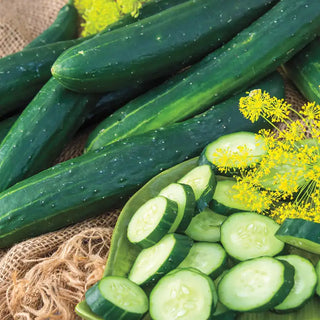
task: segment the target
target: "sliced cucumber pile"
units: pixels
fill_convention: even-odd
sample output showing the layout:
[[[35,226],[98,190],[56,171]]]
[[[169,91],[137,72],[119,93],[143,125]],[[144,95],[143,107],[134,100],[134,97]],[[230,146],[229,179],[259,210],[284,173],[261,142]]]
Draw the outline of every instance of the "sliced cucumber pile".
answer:
[[[316,292],[319,297],[320,295],[320,260],[319,260],[316,266],[316,271],[318,283],[316,288]]]
[[[273,256],[280,253],[284,247],[284,243],[276,238],[274,234],[280,227],[275,221],[268,217],[252,212],[240,212],[229,216],[221,226],[221,242],[228,254],[237,260],[242,261],[263,256]]]
[[[215,310],[217,302],[217,297],[216,290],[212,281],[209,277],[200,272],[195,269],[177,269],[172,271],[161,279],[154,288],[150,295],[150,313],[153,320],[173,320],[177,319],[182,320],[189,320],[193,319],[202,320],[210,319]]]

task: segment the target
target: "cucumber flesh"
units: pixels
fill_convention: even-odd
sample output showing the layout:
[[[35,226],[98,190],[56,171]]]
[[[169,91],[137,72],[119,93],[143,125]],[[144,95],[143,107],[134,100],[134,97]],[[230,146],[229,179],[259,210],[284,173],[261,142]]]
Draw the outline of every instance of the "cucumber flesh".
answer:
[[[218,291],[219,301],[228,308],[232,310],[245,312],[246,311],[265,311],[281,303],[287,296],[294,284],[294,268],[289,264],[270,257],[261,257],[242,262],[231,269],[224,276],[221,280],[218,286]]]
[[[159,195],[163,196],[167,198],[176,202],[178,206],[177,216],[170,229],[169,228],[169,232],[183,232],[187,228],[190,223],[194,213],[195,209],[195,198],[194,193],[192,189],[189,185],[185,185],[176,183],[172,183],[165,188],[160,191]]]
[[[143,285],[153,283],[165,274],[178,266],[182,260],[186,257],[189,252],[193,242],[190,238],[182,235],[172,234],[167,234],[155,245],[146,249],[142,250],[136,259],[130,272],[128,278],[132,281],[139,285]]]
[[[291,311],[298,308],[306,301],[313,296],[317,282],[317,276],[314,267],[310,261],[300,256],[296,255],[289,255],[285,256],[278,256],[277,259],[283,260],[288,262],[293,266],[295,270],[294,281],[294,285],[290,292],[281,304],[277,305],[274,309],[277,311]]]
[[[220,231],[220,227],[226,218],[225,216],[218,214],[207,208],[192,218],[191,222],[185,232],[188,236],[192,238],[193,240],[198,241],[216,242],[220,241],[221,234]]]
[[[221,226],[221,242],[228,254],[236,259],[241,261],[263,256],[273,256],[282,251],[284,247],[284,243],[276,238],[274,234],[280,227],[275,221],[268,217],[252,212],[240,212],[229,216]]]
[[[197,206],[200,211],[207,207],[213,196],[216,184],[216,180],[213,172],[209,165],[202,165],[195,168],[188,173],[177,182],[179,183],[186,184],[191,186],[195,195],[195,198],[197,202]]]
[[[221,245],[215,243],[199,242],[198,243],[194,243],[189,253],[184,260],[180,263],[179,268],[195,268],[214,279],[219,276],[226,267],[227,261],[227,255],[225,251]]]
[[[250,132],[237,132],[231,134],[222,136],[208,145],[204,150],[199,160],[199,164],[211,164],[216,171],[219,166],[232,172],[238,169],[244,169],[258,163],[267,152],[264,140],[261,136]],[[236,156],[242,160],[236,160]]]
[[[109,276],[103,278],[86,292],[86,302],[92,311],[104,319],[140,319],[144,313],[146,313],[148,309],[148,299],[144,291],[137,285],[124,277],[114,276]]]
[[[129,223],[127,232],[128,240],[143,247],[149,247],[160,240],[169,230],[171,228],[172,224],[176,218],[178,208],[176,203],[162,196],[158,196],[149,200],[136,211]]]
[[[192,319],[203,320],[209,319],[214,311],[217,301],[216,291],[212,281],[209,277],[194,269],[175,269],[159,281],[152,291],[150,297],[150,313],[153,320],[173,320],[177,319],[182,320],[188,320]]]

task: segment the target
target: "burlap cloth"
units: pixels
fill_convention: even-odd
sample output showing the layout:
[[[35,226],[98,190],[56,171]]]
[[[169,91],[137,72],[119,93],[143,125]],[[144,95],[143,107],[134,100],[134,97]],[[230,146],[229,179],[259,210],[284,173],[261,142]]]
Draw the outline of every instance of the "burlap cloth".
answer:
[[[74,312],[74,307],[83,297],[85,290],[101,277],[108,253],[112,233],[119,211],[105,213],[97,218],[91,219],[79,224],[20,243],[6,251],[0,249],[0,320],[13,319],[25,320],[30,319],[55,319],[72,320],[77,318]],[[0,0],[0,57],[20,50],[30,41],[47,27],[54,19],[58,11],[67,0]],[[65,149],[56,161],[59,162],[80,155],[89,130],[80,132],[77,136]],[[291,84],[286,82],[286,100],[298,109],[305,101]]]

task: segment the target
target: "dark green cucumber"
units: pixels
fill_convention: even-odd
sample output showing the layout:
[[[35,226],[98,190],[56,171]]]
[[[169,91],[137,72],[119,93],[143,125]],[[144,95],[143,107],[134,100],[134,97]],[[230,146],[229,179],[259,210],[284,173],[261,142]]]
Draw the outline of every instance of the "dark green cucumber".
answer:
[[[51,66],[60,54],[68,48],[80,43],[90,38],[89,37],[66,41],[61,41],[39,47],[31,48],[27,48],[21,52],[10,55],[0,59],[0,116],[25,106],[37,93],[40,89],[51,77]],[[133,17],[129,14],[125,16],[115,23],[107,27],[103,32],[105,33],[125,26],[138,20],[146,18],[161,11],[186,1],[187,0],[157,0],[144,5],[140,8],[138,17]]]
[[[51,77],[50,69],[53,63],[60,54],[68,48],[84,40],[80,38],[75,40],[62,41],[38,47],[27,49],[0,59],[0,116],[20,108],[30,101],[37,93],[40,89]]]
[[[139,136],[132,137],[96,151],[65,162],[37,174],[16,184],[0,194],[0,246],[4,247],[27,238],[60,228],[70,224],[98,214],[115,205],[119,206],[121,200],[134,192],[137,188],[159,172],[201,152],[204,146],[219,136],[239,130],[255,131],[267,125],[262,121],[252,124],[249,120],[245,119],[235,107],[243,93],[230,99],[199,116],[184,122]],[[283,81],[279,75],[273,75],[255,86],[267,91],[272,95],[283,97]]]
[[[309,252],[320,254],[320,224],[312,221],[308,221],[303,219],[293,219],[287,218],[276,232],[275,236],[280,240],[291,245]]]
[[[37,37],[28,44],[24,49],[32,48],[60,41],[68,40],[73,39],[77,37],[78,25],[78,13],[71,0],[69,3],[62,7],[59,12],[54,22],[43,32]]]
[[[320,90],[319,86],[320,82],[320,38],[317,38],[306,47],[285,64],[284,63],[283,68],[289,79],[293,81],[293,82],[299,90],[308,100],[312,102],[314,101],[318,104],[320,104]]]
[[[20,114],[16,115],[15,115],[1,121],[0,122],[0,144],[2,141],[10,130],[16,120],[18,119],[19,115]]]
[[[93,150],[102,146],[131,135],[138,134],[184,119],[207,108],[214,103],[221,101],[234,92],[251,84],[291,58],[296,52],[300,50],[320,32],[320,2],[312,0],[282,0],[261,17],[241,32],[226,44],[186,71],[177,75],[170,80],[134,100],[105,120],[104,124],[99,127],[100,132],[96,132],[88,139],[87,150]]]
[[[103,92],[116,90],[132,83],[138,83],[167,75],[197,61],[231,38],[266,11],[276,0],[226,0],[222,2],[218,0],[190,0],[163,11],[160,13],[110,33],[103,33],[63,53],[52,66],[52,75],[68,89],[80,92]],[[202,21],[195,25],[194,21]]]
[[[0,145],[0,190],[2,191],[19,181],[48,167],[59,154],[65,145],[79,128],[84,121],[86,115],[99,98],[93,95],[84,95],[69,91],[64,88],[53,77],[43,87],[32,101],[21,114],[8,133]]]

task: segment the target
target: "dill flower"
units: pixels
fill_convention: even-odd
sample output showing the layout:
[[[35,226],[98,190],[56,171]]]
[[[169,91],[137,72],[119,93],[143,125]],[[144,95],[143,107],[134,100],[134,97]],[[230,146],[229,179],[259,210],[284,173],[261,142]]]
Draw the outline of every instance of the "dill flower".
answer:
[[[247,172],[242,172],[241,176],[237,178],[237,183],[234,187],[238,190],[237,200],[241,200],[247,205],[251,205],[252,210],[268,215],[281,224],[286,218],[301,218],[320,223],[320,106],[313,103],[306,103],[298,112],[283,100],[272,97],[267,93],[258,89],[252,91],[245,97],[241,98],[239,108],[243,115],[253,123],[261,117],[273,125],[274,130],[261,130],[258,136],[263,137],[267,152],[258,165]],[[275,124],[281,121],[286,127],[280,130]],[[296,119],[290,118],[291,113]],[[283,204],[283,200],[290,200]],[[240,160],[244,162],[245,158]]]
[[[84,21],[81,25],[83,29],[82,36],[85,36],[98,33],[104,29],[109,25],[117,21],[124,15],[130,13],[134,16],[137,16],[142,3],[149,1],[150,0],[74,0],[74,4]]]

